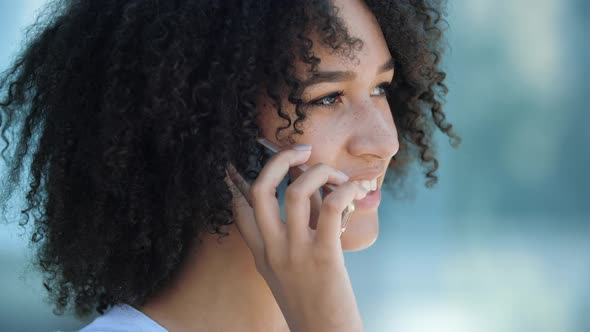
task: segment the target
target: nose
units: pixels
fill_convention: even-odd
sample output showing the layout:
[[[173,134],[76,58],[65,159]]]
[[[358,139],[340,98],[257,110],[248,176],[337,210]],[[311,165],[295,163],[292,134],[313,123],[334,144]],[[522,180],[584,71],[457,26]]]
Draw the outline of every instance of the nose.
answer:
[[[350,154],[361,157],[372,156],[370,157],[388,161],[398,152],[400,146],[396,126],[390,109],[386,101],[373,102],[369,101],[365,101],[362,106],[358,107],[353,113],[355,117],[355,125],[349,139],[348,148]]]

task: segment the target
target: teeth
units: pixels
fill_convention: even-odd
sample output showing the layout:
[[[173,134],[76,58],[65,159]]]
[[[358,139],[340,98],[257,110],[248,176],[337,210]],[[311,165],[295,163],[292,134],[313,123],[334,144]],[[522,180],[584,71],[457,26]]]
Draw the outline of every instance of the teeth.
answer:
[[[368,191],[372,190],[371,189],[371,182],[366,180],[362,180],[361,183],[362,186]]]
[[[368,191],[373,191],[377,189],[377,179],[372,179],[374,180],[366,180],[356,181],[358,180],[352,181],[362,186]]]

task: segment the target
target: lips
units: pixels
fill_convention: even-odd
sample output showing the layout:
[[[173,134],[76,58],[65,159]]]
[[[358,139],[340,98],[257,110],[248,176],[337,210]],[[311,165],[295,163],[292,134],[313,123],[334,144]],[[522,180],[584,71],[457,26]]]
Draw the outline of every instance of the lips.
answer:
[[[382,194],[380,189],[379,189],[372,191],[366,195],[363,199],[359,200],[354,200],[355,209],[358,210],[369,209],[373,209],[378,207],[380,203]]]

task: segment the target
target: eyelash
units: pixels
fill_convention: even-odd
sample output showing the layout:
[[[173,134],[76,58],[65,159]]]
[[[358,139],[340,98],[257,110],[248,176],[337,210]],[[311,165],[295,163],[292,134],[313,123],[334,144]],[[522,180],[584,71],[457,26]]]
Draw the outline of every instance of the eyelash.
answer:
[[[335,103],[329,104],[322,104],[322,101],[324,101],[327,99],[333,99],[344,96],[345,95],[343,90],[339,90],[341,91],[338,91],[316,99],[309,102],[307,104],[311,106],[326,107],[335,107],[336,105]],[[376,87],[376,88],[380,88],[384,90],[382,94],[376,96],[379,97],[385,97],[386,95],[386,89],[391,86],[391,82],[383,82]]]

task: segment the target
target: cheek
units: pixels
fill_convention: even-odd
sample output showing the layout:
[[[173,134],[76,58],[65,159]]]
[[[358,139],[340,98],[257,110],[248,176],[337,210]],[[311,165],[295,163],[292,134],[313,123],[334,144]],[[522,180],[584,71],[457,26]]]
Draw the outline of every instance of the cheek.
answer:
[[[325,144],[321,144],[317,143],[312,149],[312,153],[309,159],[305,164],[310,167],[317,164],[322,163],[330,166],[337,169],[341,170],[341,164],[338,157],[340,154],[340,147],[336,145]],[[309,142],[305,144],[314,144]]]
[[[311,155],[306,164],[311,166],[321,162],[337,168],[342,161],[342,157],[346,155],[347,130],[343,130],[343,121],[335,121],[331,118],[315,114],[317,115],[307,117],[300,128],[305,132],[301,136],[295,135],[294,137],[298,144],[308,144],[312,146],[312,150]]]
[[[322,162],[330,165],[337,166],[337,157],[340,153],[346,139],[346,130],[342,130],[349,125],[344,121],[335,119],[334,117],[320,112],[309,111],[306,115],[306,119],[299,122],[298,127],[304,133],[300,135],[294,133],[294,123],[297,118],[294,114],[294,106],[290,105],[283,105],[282,112],[291,117],[291,127],[279,130],[279,139],[286,139],[290,134],[296,144],[308,144],[312,146],[312,152],[310,157],[306,163],[309,166]],[[279,143],[275,136],[278,129],[286,125],[287,121],[279,116],[276,109],[272,105],[266,98],[261,98],[258,102],[256,122],[262,136],[276,143]],[[288,144],[288,140],[280,141],[280,145]]]
[[[274,135],[275,121],[272,114],[273,110],[269,107],[261,107],[257,109],[258,113],[256,119],[256,123],[263,137],[270,139],[274,142]]]
[[[293,124],[297,118],[295,114],[295,110],[293,105],[285,101],[283,101],[281,112],[291,118],[291,127],[282,129],[278,132],[279,136],[279,139],[276,138],[277,130],[284,127],[288,124],[287,120],[279,116],[278,111],[274,106],[274,103],[267,97],[259,97],[257,100],[257,110],[256,123],[262,135],[266,138],[276,143],[285,144],[289,144],[285,139],[294,132]],[[297,126],[305,132],[303,137],[298,135],[292,135],[293,138],[296,143],[307,144],[302,141],[304,136],[307,134],[305,126],[306,127],[307,120]]]

